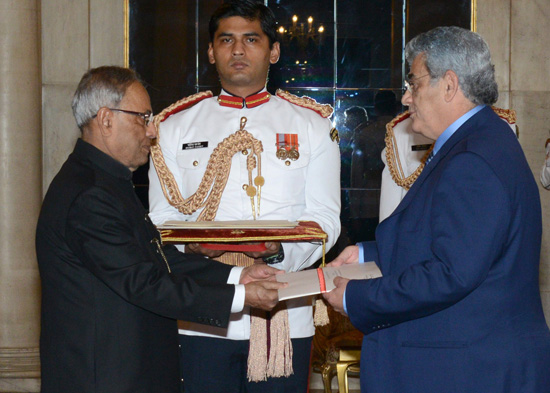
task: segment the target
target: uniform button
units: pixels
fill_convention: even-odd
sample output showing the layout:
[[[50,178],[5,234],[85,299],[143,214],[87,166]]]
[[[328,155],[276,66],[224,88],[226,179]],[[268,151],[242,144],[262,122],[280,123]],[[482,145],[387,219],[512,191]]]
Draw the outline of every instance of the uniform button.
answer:
[[[285,165],[288,166],[292,165],[291,164],[291,162],[289,161],[285,161]]]
[[[248,150],[244,149],[243,151],[242,149],[242,154],[244,155],[248,155]]]
[[[193,166],[196,166],[194,167],[198,166],[199,162],[198,161],[194,161],[193,164]]]

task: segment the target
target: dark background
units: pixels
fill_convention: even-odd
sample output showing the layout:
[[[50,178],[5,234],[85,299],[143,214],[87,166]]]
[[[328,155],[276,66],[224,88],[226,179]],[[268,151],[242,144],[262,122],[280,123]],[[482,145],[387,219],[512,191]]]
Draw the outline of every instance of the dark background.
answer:
[[[403,58],[404,43],[420,33],[442,25],[455,25],[470,28],[471,13],[470,0],[345,0],[336,1],[332,0],[271,0],[265,2],[274,12],[280,25],[287,33],[279,33],[281,45],[281,57],[278,63],[271,66],[268,87],[272,93],[279,87],[299,96],[306,95],[334,107],[333,122],[340,132],[342,165],[342,234],[337,251],[352,241],[373,239],[376,220],[371,220],[367,227],[357,228],[350,221],[350,192],[363,194],[374,209],[378,208],[379,186],[359,188],[353,188],[350,183],[351,155],[354,148],[353,130],[344,126],[344,111],[353,106],[361,106],[367,110],[369,123],[375,122],[374,99],[379,90],[393,90],[397,102],[401,99],[403,78],[407,70]],[[130,0],[130,64],[146,81],[154,112],[158,113],[173,102],[199,91],[212,90],[214,94],[219,94],[219,85],[215,67],[209,64],[206,52],[208,45],[208,19],[221,0]],[[147,207],[147,167],[142,167],[133,175],[137,193]],[[379,152],[371,152],[370,161],[380,160]],[[311,16],[313,21],[310,33],[307,19]],[[295,14],[299,20],[293,25],[292,18]],[[317,31],[321,25],[325,29],[322,34]],[[403,111],[399,102],[395,111]]]

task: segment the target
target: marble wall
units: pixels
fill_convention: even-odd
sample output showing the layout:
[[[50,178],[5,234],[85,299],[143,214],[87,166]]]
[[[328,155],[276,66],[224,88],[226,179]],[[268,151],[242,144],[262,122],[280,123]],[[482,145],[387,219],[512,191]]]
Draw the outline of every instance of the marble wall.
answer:
[[[41,191],[41,166],[40,85],[39,2],[35,0],[22,0],[17,2],[0,0],[0,99],[0,267],[0,377],[19,379],[34,378],[39,375],[38,338],[40,327],[38,320],[40,301],[39,278],[34,247],[34,229],[42,198]],[[3,384],[0,379],[0,390]]]
[[[73,148],[79,132],[70,108],[72,96],[80,79],[87,69],[102,65],[124,65],[124,1],[96,0],[81,1],[65,0],[42,1],[42,85],[43,100],[42,104],[43,122],[43,190],[46,191],[49,184]]]
[[[3,55],[0,60],[0,151],[2,188],[0,194],[0,214],[2,227],[0,241],[2,252],[0,269],[0,392],[40,392],[38,353],[40,290],[34,247],[34,229],[43,194],[53,177],[72,149],[79,133],[70,109],[71,100],[78,81],[88,68],[105,64],[124,65],[124,1],[96,0],[79,1],[67,0],[0,0],[0,45]]]
[[[477,31],[488,41],[495,63],[500,91],[499,105],[517,110],[520,135],[519,139],[537,181],[545,154],[545,140],[550,137],[550,55],[547,49],[550,45],[550,29],[547,22],[550,17],[550,2],[546,0],[477,0]],[[539,183],[543,215],[543,240],[541,254],[540,279],[540,289],[547,320],[550,324],[550,192],[542,188]]]

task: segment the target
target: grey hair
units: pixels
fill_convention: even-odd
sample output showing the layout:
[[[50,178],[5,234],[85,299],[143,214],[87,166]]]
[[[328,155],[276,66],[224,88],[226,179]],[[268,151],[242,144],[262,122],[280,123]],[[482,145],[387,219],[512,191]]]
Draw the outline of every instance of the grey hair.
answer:
[[[72,110],[78,126],[82,130],[97,113],[103,107],[118,107],[124,96],[128,87],[135,82],[143,83],[137,73],[131,69],[115,66],[103,66],[88,70],[83,76],[79,84],[72,100]]]
[[[433,81],[437,81],[449,70],[454,71],[458,77],[460,87],[466,98],[477,105],[492,105],[498,100],[498,86],[495,79],[494,66],[491,62],[491,55],[487,44],[480,35],[469,30],[453,26],[438,27],[417,36],[406,45],[405,52],[406,59],[410,67],[417,56],[424,56],[425,65]]]

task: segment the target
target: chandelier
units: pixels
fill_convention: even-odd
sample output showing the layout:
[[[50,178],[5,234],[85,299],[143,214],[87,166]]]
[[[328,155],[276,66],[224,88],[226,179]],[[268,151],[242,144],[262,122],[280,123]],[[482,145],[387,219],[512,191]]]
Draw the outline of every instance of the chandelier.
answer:
[[[324,26],[320,23],[317,27],[314,23],[314,19],[311,15],[307,19],[307,26],[305,22],[299,22],[299,17],[295,14],[292,18],[292,22],[287,25],[282,25],[278,28],[278,32],[280,35],[280,42],[296,43],[300,49],[304,50],[310,42],[317,44],[322,44],[322,42],[325,30]]]

